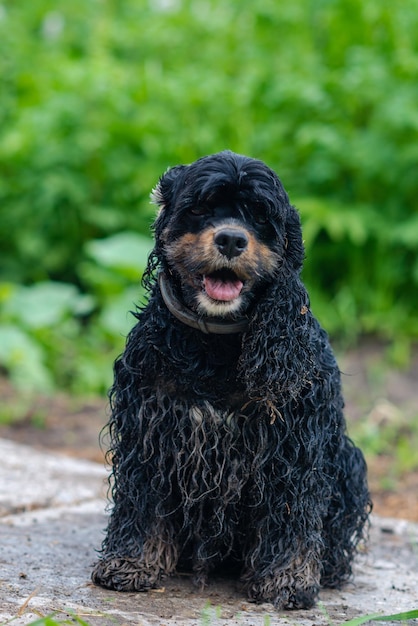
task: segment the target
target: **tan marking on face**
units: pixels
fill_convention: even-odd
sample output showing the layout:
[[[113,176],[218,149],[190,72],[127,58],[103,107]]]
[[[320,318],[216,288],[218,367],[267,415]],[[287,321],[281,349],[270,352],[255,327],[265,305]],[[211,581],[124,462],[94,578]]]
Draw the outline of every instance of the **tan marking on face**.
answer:
[[[245,295],[251,291],[255,283],[261,278],[273,275],[280,258],[278,254],[274,252],[265,244],[259,241],[253,233],[234,220],[228,220],[215,227],[210,227],[197,233],[187,233],[165,246],[166,258],[179,274],[184,285],[192,288],[195,293],[195,301],[199,314],[224,317],[239,314],[245,302]],[[203,277],[213,273],[218,270],[228,270],[234,272],[243,283],[243,287],[239,296],[230,301],[216,301],[209,297],[202,285]],[[241,254],[230,259],[221,253],[216,245],[214,240],[217,233],[224,228],[231,228],[244,233],[248,241],[247,247],[243,250]],[[163,231],[163,240],[167,238],[168,230]]]
[[[268,246],[257,240],[253,233],[241,227],[236,229],[246,234],[248,241],[247,248],[238,256],[229,259],[218,250],[214,242],[214,238],[218,232],[226,227],[235,227],[227,222],[215,228],[208,228],[198,233],[186,233],[172,243],[166,246],[167,259],[173,263],[183,276],[182,268],[187,268],[188,273],[208,274],[220,269],[228,269],[235,272],[241,279],[253,282],[260,273],[267,275],[273,272],[278,260],[277,256]]]

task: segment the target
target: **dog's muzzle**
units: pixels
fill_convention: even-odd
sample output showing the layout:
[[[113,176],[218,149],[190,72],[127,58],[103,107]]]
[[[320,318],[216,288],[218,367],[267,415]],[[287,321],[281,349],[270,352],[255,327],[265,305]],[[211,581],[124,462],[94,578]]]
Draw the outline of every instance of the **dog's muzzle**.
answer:
[[[176,297],[164,272],[160,272],[158,276],[158,283],[163,300],[168,309],[174,317],[186,325],[199,330],[206,334],[233,334],[245,332],[248,328],[249,322],[248,318],[243,318],[233,321],[228,321],[221,318],[210,318],[198,315],[184,305],[180,303]]]

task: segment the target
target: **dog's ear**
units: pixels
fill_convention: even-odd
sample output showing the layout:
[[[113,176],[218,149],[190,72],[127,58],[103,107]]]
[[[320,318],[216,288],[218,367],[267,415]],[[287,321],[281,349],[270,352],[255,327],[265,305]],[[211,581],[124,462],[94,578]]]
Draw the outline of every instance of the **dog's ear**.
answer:
[[[310,310],[309,298],[305,288],[300,279],[292,269],[285,281],[274,282],[258,301],[247,332],[242,341],[243,348],[239,363],[239,376],[246,386],[249,398],[264,398],[274,406],[284,405],[292,398],[298,397],[302,388],[313,380],[315,375],[314,371],[316,360],[315,354],[317,349],[312,343],[313,328],[317,323]]]
[[[179,165],[168,169],[163,175],[162,175],[157,184],[151,193],[151,201],[159,207],[160,211],[169,205],[175,193],[175,189],[178,185],[187,166]]]
[[[147,265],[143,274],[142,281],[143,286],[148,290],[152,288],[155,280],[155,273],[157,269],[163,263],[163,232],[167,225],[171,211],[170,210],[178,188],[183,184],[183,175],[188,166],[179,165],[169,169],[164,173],[151,193],[151,200],[160,208],[153,226],[155,241],[155,245],[148,258]]]
[[[163,232],[168,223],[171,212],[170,209],[176,196],[178,188],[183,184],[184,173],[188,166],[180,165],[168,169],[162,176],[151,194],[151,200],[160,208],[153,226],[157,248]]]
[[[304,259],[304,248],[302,236],[301,224],[299,214],[293,206],[289,206],[288,216],[285,222],[286,235],[285,244],[285,257],[291,269],[299,272],[301,271]]]

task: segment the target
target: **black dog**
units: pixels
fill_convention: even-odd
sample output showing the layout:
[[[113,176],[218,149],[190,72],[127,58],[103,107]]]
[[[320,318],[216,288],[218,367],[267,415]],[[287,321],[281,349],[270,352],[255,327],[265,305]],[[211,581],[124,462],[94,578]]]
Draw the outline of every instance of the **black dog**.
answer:
[[[148,305],[136,314],[138,322],[129,335],[125,352],[115,363],[115,381],[111,394],[112,415],[109,426],[111,444],[113,508],[100,559],[94,569],[93,582],[119,591],[146,591],[180,568],[192,568],[197,585],[204,585],[211,570],[218,566],[236,568],[249,599],[273,602],[277,608],[306,608],[314,605],[320,586],[339,587],[351,576],[351,566],[358,542],[362,539],[370,508],[364,457],[346,436],[339,372],[326,335],[310,312],[308,296],[299,276],[304,256],[299,217],[275,173],[260,161],[224,151],[186,166],[173,167],[161,179],[152,196],[160,209],[155,225],[155,244],[143,281],[151,293]]]

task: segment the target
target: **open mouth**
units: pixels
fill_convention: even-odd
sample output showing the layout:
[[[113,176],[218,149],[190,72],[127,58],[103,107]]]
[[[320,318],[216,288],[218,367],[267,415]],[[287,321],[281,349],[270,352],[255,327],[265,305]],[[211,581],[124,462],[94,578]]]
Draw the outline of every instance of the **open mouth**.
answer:
[[[238,298],[241,293],[243,286],[243,282],[232,270],[218,270],[203,277],[203,287],[207,295],[213,300],[223,302],[229,302]]]

